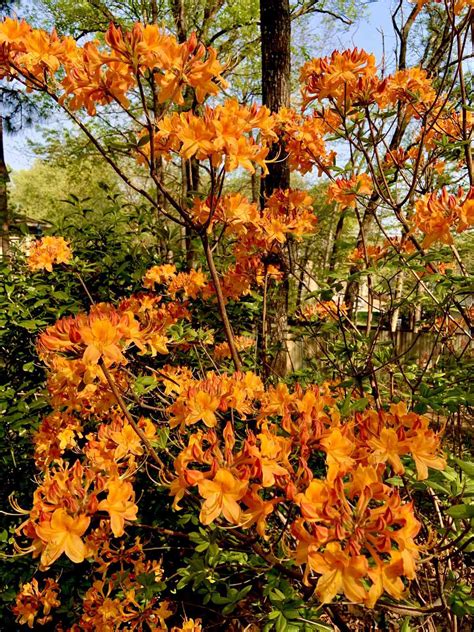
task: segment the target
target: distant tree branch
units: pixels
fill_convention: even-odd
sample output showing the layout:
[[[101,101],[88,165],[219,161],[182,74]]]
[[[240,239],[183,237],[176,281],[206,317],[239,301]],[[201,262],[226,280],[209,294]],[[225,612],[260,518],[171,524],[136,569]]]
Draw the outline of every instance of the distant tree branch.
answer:
[[[348,18],[348,17],[341,14],[338,14],[330,10],[317,7],[320,1],[321,0],[310,0],[307,2],[303,2],[299,8],[295,8],[291,13],[291,19],[293,20],[308,14],[313,13],[325,14],[335,18],[336,19],[349,26],[353,24],[353,21]]]

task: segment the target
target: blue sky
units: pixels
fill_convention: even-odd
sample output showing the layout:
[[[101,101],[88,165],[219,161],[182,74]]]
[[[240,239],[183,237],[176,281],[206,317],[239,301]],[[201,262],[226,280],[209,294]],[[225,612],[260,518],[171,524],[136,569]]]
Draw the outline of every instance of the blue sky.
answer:
[[[389,67],[393,57],[393,51],[395,40],[390,15],[392,0],[377,0],[369,2],[362,3],[366,5],[367,17],[337,36],[332,36],[325,46],[327,54],[336,48],[341,49],[356,47],[362,48],[375,54],[378,64],[382,61],[384,47],[382,42],[385,42],[385,49],[387,57],[386,62]],[[7,164],[13,169],[26,169],[30,167],[35,157],[33,153],[28,147],[27,142],[29,138],[36,141],[41,140],[41,132],[29,129],[13,137],[6,137],[5,150]]]

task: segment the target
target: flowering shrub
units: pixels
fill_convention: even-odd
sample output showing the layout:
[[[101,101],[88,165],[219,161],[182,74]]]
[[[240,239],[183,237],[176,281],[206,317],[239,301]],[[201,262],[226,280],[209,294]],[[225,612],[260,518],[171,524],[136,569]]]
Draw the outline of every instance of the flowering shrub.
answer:
[[[64,618],[58,609],[57,630],[198,630],[208,622],[201,609],[211,601],[225,626],[233,612],[247,625],[284,630],[283,620],[303,630],[307,616],[331,615],[331,603],[340,598],[367,608],[395,607],[409,597],[411,585],[434,554],[461,542],[455,529],[437,532],[420,514],[415,493],[442,485],[435,479],[450,471],[441,443],[443,427],[389,390],[380,392],[377,371],[399,359],[377,359],[369,336],[364,362],[357,368],[360,338],[351,305],[328,297],[300,310],[303,319],[339,329],[342,338],[355,329],[354,346],[342,359],[354,369],[349,382],[340,371],[323,380],[263,379],[259,366],[252,367],[255,340],[228,315],[245,297],[262,297],[264,322],[268,280],[279,281],[287,274],[280,254],[317,232],[312,196],[302,189],[276,190],[259,205],[224,188],[227,175],[238,170],[268,172],[270,146],[281,138],[292,170],[328,176],[327,196],[343,215],[353,213],[361,226],[361,239],[351,256],[355,277],[394,256],[431,292],[418,268],[409,268],[405,257],[413,253],[424,262],[425,250],[437,242],[454,246],[454,236],[472,225],[472,191],[449,193],[447,187],[420,194],[420,183],[428,172],[443,172],[438,148],[447,132],[465,147],[471,118],[465,117],[461,128],[455,102],[439,90],[425,68],[402,68],[383,78],[372,55],[356,49],[309,61],[301,71],[302,109],[272,113],[264,107],[242,105],[233,99],[185,112],[184,90],[193,90],[198,104],[224,87],[225,66],[193,36],[183,44],[157,26],[137,24],[127,31],[111,24],[103,43],[91,40],[83,45],[7,17],[0,25],[0,75],[49,95],[66,110],[127,184],[168,221],[190,230],[200,244],[200,266],[183,268],[164,260],[146,270],[141,289],[116,301],[97,302],[87,284],[87,262],[76,261],[63,237],[46,237],[32,246],[27,265],[34,272],[65,265],[86,298],[84,307],[46,327],[37,339],[37,354],[47,371],[48,411],[33,436],[37,486],[28,510],[15,505],[23,520],[16,530],[16,552],[31,555],[47,578],[23,583],[13,610],[19,624],[31,627],[56,620],[55,609],[64,604],[58,568],[80,568],[80,590],[69,590]],[[111,104],[131,119],[130,157],[146,172],[160,197],[138,187],[102,145],[87,121]],[[157,163],[176,159],[201,161],[207,166],[206,194],[184,203],[171,194],[157,170]],[[360,213],[377,219],[387,240],[382,248],[367,244]],[[346,141],[361,158],[341,173],[331,138]],[[403,228],[401,238],[390,237],[377,213],[379,205]],[[397,130],[397,146],[378,141],[390,116]],[[453,27],[470,12],[469,3],[449,4]],[[458,501],[450,520],[470,518],[472,506]],[[218,310],[221,324],[217,332],[208,325],[205,315]],[[470,316],[456,298],[463,333]],[[220,243],[225,243],[226,257],[216,258]],[[440,275],[437,265],[428,259],[431,274]],[[453,252],[462,273],[465,267],[454,247]],[[371,294],[366,322],[370,333]],[[156,98],[152,111],[146,89]],[[414,8],[414,17],[424,8],[425,1]],[[443,320],[454,321],[447,306]]]

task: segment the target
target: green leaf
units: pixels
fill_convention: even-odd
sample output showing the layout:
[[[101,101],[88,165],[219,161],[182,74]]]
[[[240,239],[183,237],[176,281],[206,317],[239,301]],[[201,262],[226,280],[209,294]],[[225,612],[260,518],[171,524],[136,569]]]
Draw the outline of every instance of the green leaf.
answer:
[[[404,620],[402,625],[400,629],[400,632],[411,632],[412,629],[410,625],[410,618],[408,617],[407,616]]]
[[[474,479],[474,463],[466,461],[464,461],[456,457],[453,458],[455,459],[453,459],[463,472],[471,478]]]
[[[466,505],[468,504],[462,504],[451,507],[445,512],[450,516],[456,519],[469,519],[474,517],[474,504]]]

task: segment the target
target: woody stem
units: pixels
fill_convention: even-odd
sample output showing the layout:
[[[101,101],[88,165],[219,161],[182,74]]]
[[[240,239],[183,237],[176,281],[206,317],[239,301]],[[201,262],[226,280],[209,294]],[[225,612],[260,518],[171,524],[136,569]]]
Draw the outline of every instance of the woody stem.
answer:
[[[153,447],[141,428],[138,425],[128,409],[124,401],[120,392],[117,387],[113,378],[105,364],[102,358],[100,358],[99,363],[114,396],[120,408],[128,421],[145,446],[147,451],[153,459],[160,467],[165,468],[164,464]]]
[[[104,358],[100,358],[99,363],[113,394],[120,408],[131,426],[143,443],[147,451],[158,465],[164,469],[165,465],[156,452],[148,439],[131,414],[121,394],[116,385],[114,380],[103,359]],[[76,270],[76,274],[91,304],[94,306],[95,302],[85,282],[80,273]]]
[[[218,273],[216,269],[211,247],[210,246],[207,234],[201,234],[201,239],[205,254],[208,267],[216,293],[219,311],[233,362],[236,370],[241,372],[242,368],[241,362],[235,343],[234,336],[225,305],[224,297],[220,283]]]

